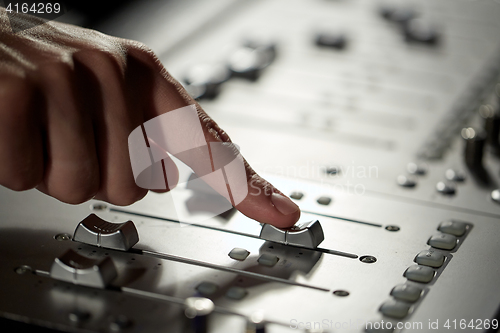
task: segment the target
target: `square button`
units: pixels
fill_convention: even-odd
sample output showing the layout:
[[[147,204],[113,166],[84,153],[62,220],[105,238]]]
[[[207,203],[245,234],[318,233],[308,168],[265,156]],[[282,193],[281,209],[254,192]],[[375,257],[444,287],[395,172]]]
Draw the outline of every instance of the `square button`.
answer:
[[[246,259],[250,253],[250,252],[245,249],[239,248],[233,248],[228,255],[233,259],[237,260],[242,261]]]
[[[451,250],[456,246],[457,242],[457,237],[453,235],[441,233],[442,234],[436,234],[431,237],[428,242],[429,245],[435,248],[446,250]]]
[[[226,293],[226,297],[227,297],[234,300],[240,300],[244,298],[248,293],[244,288],[234,286],[230,288],[229,288]]]
[[[408,313],[410,309],[411,305],[407,303],[395,300],[391,300],[387,301],[381,305],[380,310],[386,316],[398,319],[404,318]]]
[[[279,260],[280,259],[276,256],[268,254],[262,254],[258,259],[259,264],[266,266],[273,267]]]
[[[444,233],[449,234],[460,237],[461,236],[465,233],[467,225],[465,222],[458,221],[454,220],[448,220],[440,223],[438,230]]]
[[[425,250],[420,252],[415,258],[415,262],[421,265],[427,266],[434,267],[436,268],[441,266],[444,262],[444,258],[445,258],[443,253],[439,251],[431,249],[427,250]]]
[[[201,294],[207,296],[212,295],[218,290],[218,286],[215,284],[211,282],[208,282],[204,281],[206,282],[201,282],[196,288],[197,291]]]
[[[319,198],[318,197],[317,201],[319,204],[324,205],[329,205],[331,202],[332,201],[330,197],[323,196]]]
[[[290,198],[297,200],[303,199],[301,198],[304,196],[303,193],[296,191],[294,191],[294,192],[290,194]]]
[[[406,284],[401,284],[396,286],[392,289],[392,290],[390,294],[395,298],[402,301],[412,302],[416,302],[420,297],[422,293],[422,289],[418,287]]]
[[[433,269],[429,267],[425,266],[417,265],[413,265],[415,266],[411,266],[405,271],[404,276],[408,279],[412,281],[426,283],[430,282],[433,278],[435,273]]]

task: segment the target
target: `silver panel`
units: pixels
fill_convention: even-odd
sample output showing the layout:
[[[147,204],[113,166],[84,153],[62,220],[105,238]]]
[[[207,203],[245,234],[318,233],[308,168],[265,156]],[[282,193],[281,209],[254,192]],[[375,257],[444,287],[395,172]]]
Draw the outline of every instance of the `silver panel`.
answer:
[[[444,38],[438,47],[406,43],[395,25],[384,21],[377,13],[378,4],[371,1],[284,0],[194,1],[141,1],[101,27],[102,31],[144,41],[154,49],[171,73],[180,80],[190,64],[221,62],[248,36],[266,35],[277,43],[277,58],[254,83],[237,77],[223,84],[218,98],[199,102],[231,136],[251,165],[285,194],[299,191],[305,195],[295,202],[302,208],[301,222],[320,220],[325,238],[316,250],[260,240],[261,225],[234,211],[205,221],[202,211],[193,212],[188,203],[193,191],[181,187],[177,190],[187,205],[175,206],[170,194],[149,193],[143,200],[124,208],[93,201],[73,207],[33,191],[18,193],[0,188],[0,316],[71,332],[110,331],[122,325],[122,332],[185,332],[190,323],[183,313],[186,298],[200,295],[196,288],[204,281],[218,286],[210,297],[216,305],[210,319],[210,332],[244,332],[247,318],[259,311],[268,323],[268,333],[304,331],[307,325],[320,326],[327,332],[365,332],[366,322],[399,322],[378,311],[396,285],[406,283],[424,289],[421,298],[411,305],[409,315],[399,321],[410,326],[394,332],[428,332],[430,322],[438,322],[440,331],[479,332],[485,329],[459,328],[460,323],[494,318],[500,306],[500,242],[500,206],[491,200],[489,193],[500,185],[498,157],[488,150],[484,156],[491,183],[482,186],[465,166],[459,129],[464,125],[480,125],[476,108],[494,98],[500,60],[500,4],[495,1],[421,1],[412,3],[418,12],[439,24]],[[112,258],[119,275],[107,289],[78,286],[51,279],[48,273],[54,259],[70,248],[89,258]],[[451,218],[468,223],[454,250],[444,251],[444,264],[435,270],[435,278],[427,284],[408,281],[403,275],[418,253],[431,247],[427,243],[441,222]],[[129,252],[99,248],[69,240],[79,222],[92,213],[109,222],[134,221],[140,240]],[[326,28],[343,30],[348,38],[348,47],[340,52],[314,46],[315,32]],[[466,181],[456,184],[457,193],[451,197],[436,192],[436,183],[445,179],[444,172],[449,168],[465,171]],[[428,170],[425,175],[416,175],[417,187],[404,188],[396,184],[397,175],[405,175],[408,162],[425,162]],[[244,261],[232,260],[227,254],[234,248],[244,248],[251,253]],[[225,293],[235,285],[248,291],[241,301],[226,297]],[[278,256],[277,265],[269,267],[257,263],[262,253]],[[323,206],[316,201],[323,196],[331,197],[331,203]],[[339,174],[325,173],[328,166],[339,166]],[[451,329],[443,328],[448,319]]]

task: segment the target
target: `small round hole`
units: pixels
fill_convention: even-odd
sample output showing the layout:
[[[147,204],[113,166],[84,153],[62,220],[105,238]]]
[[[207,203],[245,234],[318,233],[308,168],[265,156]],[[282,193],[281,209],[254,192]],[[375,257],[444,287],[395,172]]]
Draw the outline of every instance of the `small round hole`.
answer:
[[[341,297],[345,297],[349,295],[350,293],[348,291],[342,290],[336,290],[332,293],[335,295]]]
[[[359,259],[361,262],[366,263],[374,263],[378,260],[373,256],[367,255],[363,256],[362,255]]]

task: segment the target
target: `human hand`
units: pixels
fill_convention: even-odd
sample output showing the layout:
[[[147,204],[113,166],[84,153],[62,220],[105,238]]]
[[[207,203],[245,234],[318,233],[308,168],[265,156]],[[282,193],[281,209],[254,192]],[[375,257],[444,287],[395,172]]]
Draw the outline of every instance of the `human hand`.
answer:
[[[152,51],[141,43],[109,36],[95,31],[57,22],[47,22],[14,34],[11,30],[5,9],[0,7],[0,160],[0,184],[17,191],[35,188],[63,202],[77,204],[93,198],[119,205],[127,205],[143,198],[148,191],[136,185],[132,172],[127,142],[130,133],[146,121],[165,113],[191,104],[195,104],[206,142],[230,142],[229,136],[219,127],[169,74]],[[261,177],[244,161],[247,179],[248,195],[235,207],[248,217],[280,227],[289,227],[298,220],[301,211],[294,203]],[[15,18],[21,24],[40,19],[19,13]],[[197,160],[188,160],[187,164],[196,171]]]

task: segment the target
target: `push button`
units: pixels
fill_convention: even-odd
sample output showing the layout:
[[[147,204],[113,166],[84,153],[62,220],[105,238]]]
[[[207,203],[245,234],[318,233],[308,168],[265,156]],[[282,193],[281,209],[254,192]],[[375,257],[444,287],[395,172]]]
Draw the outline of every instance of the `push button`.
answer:
[[[262,254],[258,259],[258,263],[265,266],[272,267],[279,261],[279,258],[276,256],[268,254]]]
[[[444,233],[449,234],[460,237],[461,236],[465,233],[467,226],[468,225],[464,222],[453,220],[447,220],[442,222],[441,222],[438,228],[438,230]]]
[[[226,297],[235,300],[240,300],[244,298],[248,293],[244,288],[234,286],[230,288],[229,288],[226,293]]]
[[[386,316],[398,319],[404,318],[408,313],[410,309],[411,305],[407,303],[395,300],[389,300],[382,304],[380,308],[380,312],[381,312]]]
[[[412,302],[416,302],[420,297],[422,293],[422,289],[418,287],[406,284],[401,284],[396,286],[392,289],[392,290],[390,294],[395,298],[402,301]]]
[[[303,199],[301,198],[304,196],[303,193],[295,191],[291,193],[290,198],[297,200]]]
[[[415,17],[416,17],[416,12],[413,8],[402,6],[392,6],[384,5],[379,8],[379,12],[382,17],[389,21],[397,23],[403,23],[407,22]]]
[[[410,174],[421,175],[425,175],[427,172],[427,165],[423,163],[416,163],[412,162],[407,164],[407,170]]]
[[[399,175],[396,180],[398,185],[402,187],[406,187],[411,188],[416,186],[416,182],[413,177],[408,177],[404,175]]]
[[[500,189],[496,189],[491,192],[491,199],[496,203],[500,203]]]
[[[457,239],[456,236],[448,234],[440,233],[442,234],[436,234],[431,237],[428,242],[429,245],[438,249],[451,250],[455,247],[457,243]]]
[[[425,250],[420,252],[415,258],[415,262],[421,265],[427,266],[434,267],[436,268],[441,266],[444,262],[444,255],[442,252],[430,249],[431,250]]]
[[[466,178],[465,173],[459,170],[451,169],[447,169],[445,172],[445,178],[450,181],[462,182],[465,181]]]
[[[407,21],[404,27],[405,38],[407,42],[415,42],[424,43],[430,45],[435,45],[439,40],[439,32],[436,26],[432,23],[426,20],[420,18],[416,18]]]
[[[74,284],[100,288],[103,288],[110,284],[117,276],[117,271],[110,257],[106,257],[102,260],[98,260],[85,257],[70,249],[61,256],[55,259],[51,267],[50,276],[55,279],[72,283]]]
[[[242,261],[246,259],[250,253],[250,252],[244,249],[240,248],[233,248],[228,255],[233,259],[237,260]]]
[[[197,291],[201,294],[207,296],[213,295],[218,289],[218,286],[215,284],[211,282],[208,282],[204,281],[206,282],[201,282],[196,288]]]
[[[436,185],[436,190],[440,193],[446,195],[451,195],[455,194],[456,190],[455,186],[453,183],[440,181]]]
[[[323,196],[319,198],[318,197],[317,201],[319,204],[324,205],[329,205],[331,202],[332,201],[330,197]]]
[[[430,282],[433,278],[435,273],[433,269],[429,267],[425,266],[416,265],[412,266],[411,266],[405,271],[404,276],[408,279],[412,281],[426,283]]]
[[[111,223],[104,220],[94,214],[91,214],[79,223],[74,233],[73,240],[83,243],[95,246],[113,249],[126,251],[128,250],[139,241],[138,231],[132,221],[128,221],[123,223]]]
[[[341,50],[345,48],[347,43],[347,41],[346,36],[342,33],[338,32],[324,31],[326,32],[321,32],[316,35],[315,43],[319,46],[332,48],[334,49]]]

